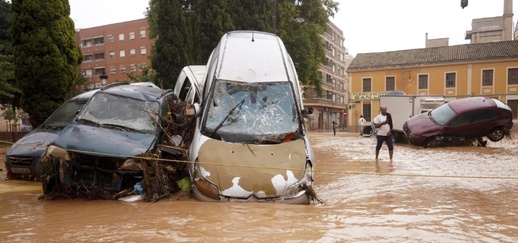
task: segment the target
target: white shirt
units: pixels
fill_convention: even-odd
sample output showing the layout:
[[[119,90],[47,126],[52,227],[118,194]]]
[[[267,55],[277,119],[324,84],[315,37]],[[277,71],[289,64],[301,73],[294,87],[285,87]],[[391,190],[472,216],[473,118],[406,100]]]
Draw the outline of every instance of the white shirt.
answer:
[[[383,125],[378,128],[377,129],[377,135],[383,136],[387,136],[387,133],[390,132],[390,126],[387,122],[387,124]],[[384,115],[380,114],[374,118],[373,123],[375,124],[379,124],[387,120],[387,115]]]
[[[359,119],[360,126],[361,124],[363,126],[366,121],[363,117]]]

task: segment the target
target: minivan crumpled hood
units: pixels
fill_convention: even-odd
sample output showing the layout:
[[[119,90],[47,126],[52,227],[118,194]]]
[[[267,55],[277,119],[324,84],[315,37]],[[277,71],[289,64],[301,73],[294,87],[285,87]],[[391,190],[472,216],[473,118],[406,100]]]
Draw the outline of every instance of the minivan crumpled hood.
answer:
[[[53,144],[68,150],[77,150],[77,152],[92,155],[106,157],[125,158],[138,155],[147,152],[148,149],[152,147],[155,138],[154,134],[149,134],[121,131],[79,124],[71,124],[64,129],[52,144]]]
[[[428,115],[428,113],[425,113],[414,116],[410,118],[406,121],[407,125],[407,126],[410,130],[410,133],[423,135],[429,133],[430,131],[434,131],[438,130],[438,126]]]
[[[59,133],[61,129],[50,129],[36,128],[13,144],[6,153],[7,156],[14,156],[19,155],[35,157],[39,157],[45,153],[47,145],[53,141]]]
[[[235,198],[248,198],[253,195],[258,198],[268,198],[281,196],[285,195],[286,189],[303,178],[306,161],[305,146],[305,141],[302,139],[279,144],[265,144],[257,145],[253,144],[231,143],[218,140],[208,139],[201,146],[198,158],[202,173],[205,178],[218,186],[220,193],[224,196]]]

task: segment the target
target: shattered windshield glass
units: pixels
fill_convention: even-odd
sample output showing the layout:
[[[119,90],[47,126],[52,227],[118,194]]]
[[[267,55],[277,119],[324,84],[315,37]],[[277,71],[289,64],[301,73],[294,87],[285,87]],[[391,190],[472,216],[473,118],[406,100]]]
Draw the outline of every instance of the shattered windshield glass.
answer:
[[[208,109],[205,124],[205,129],[209,135],[233,134],[253,136],[257,140],[276,140],[283,139],[285,135],[295,133],[299,128],[299,123],[298,114],[292,87],[290,82],[247,83],[243,82],[226,81],[218,80],[215,84],[214,94],[208,105]]]
[[[82,113],[76,118],[80,122],[86,122],[90,124],[95,124],[99,126],[120,130],[135,131],[149,133],[155,132],[156,124],[155,120],[158,114],[159,108],[158,102],[148,102],[141,100],[133,99],[126,97],[113,95],[105,93],[97,93],[87,105]]]

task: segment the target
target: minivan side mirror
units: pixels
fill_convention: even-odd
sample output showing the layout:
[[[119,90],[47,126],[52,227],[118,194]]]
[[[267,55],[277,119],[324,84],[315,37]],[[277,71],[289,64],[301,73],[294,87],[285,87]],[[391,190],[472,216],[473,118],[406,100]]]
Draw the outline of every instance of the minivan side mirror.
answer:
[[[199,103],[195,103],[193,104],[194,112],[195,117],[199,117],[201,114],[201,105]]]
[[[302,110],[302,114],[303,118],[305,118],[309,120],[313,120],[314,118],[313,113],[313,109],[311,108],[307,108],[309,109]]]

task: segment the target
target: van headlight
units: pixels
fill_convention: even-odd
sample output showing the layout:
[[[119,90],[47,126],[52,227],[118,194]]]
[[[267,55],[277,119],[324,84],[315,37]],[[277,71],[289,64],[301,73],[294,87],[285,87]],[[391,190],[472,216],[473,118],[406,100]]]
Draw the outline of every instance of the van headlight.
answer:
[[[53,145],[49,145],[46,151],[46,152],[45,156],[49,157],[50,156],[61,159],[66,161],[70,161],[71,160],[71,156],[66,149],[62,148],[58,146]]]
[[[198,191],[205,196],[215,200],[220,200],[219,195],[219,191],[218,187],[208,180],[202,175],[200,165],[196,163],[194,163],[193,174],[192,172],[193,181],[193,185],[197,191]]]
[[[286,200],[287,199],[296,198],[301,196],[306,193],[305,187],[306,188],[310,185],[312,184],[312,167],[308,164],[307,163],[304,173],[304,175],[299,181],[288,187],[284,196]]]

